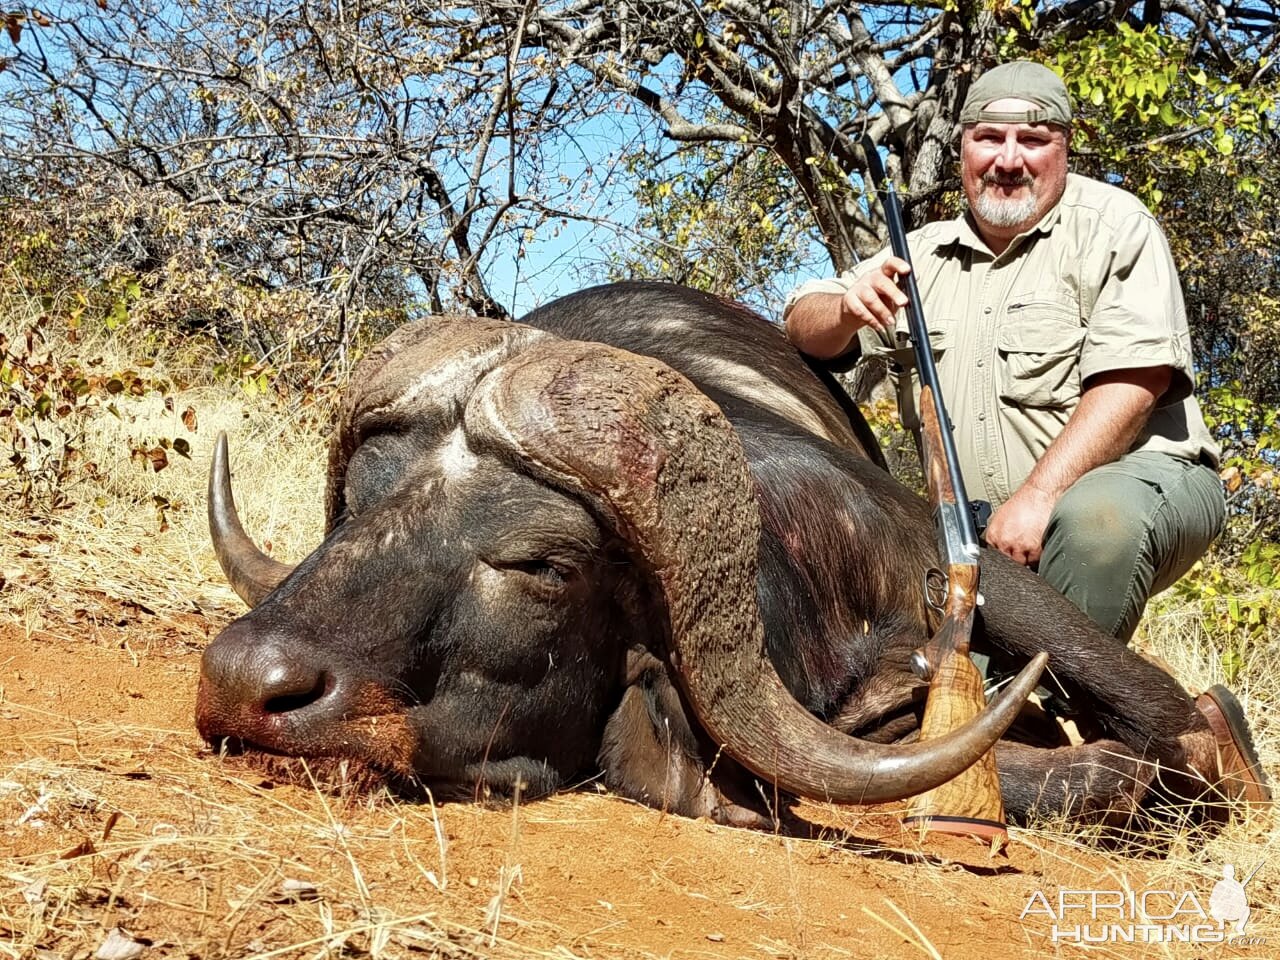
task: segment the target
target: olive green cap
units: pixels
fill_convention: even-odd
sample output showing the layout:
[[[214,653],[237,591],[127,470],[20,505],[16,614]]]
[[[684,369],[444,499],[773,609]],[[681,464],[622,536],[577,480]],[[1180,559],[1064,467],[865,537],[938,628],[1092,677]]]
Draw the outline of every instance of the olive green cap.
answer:
[[[1065,127],[1070,126],[1072,117],[1071,101],[1062,79],[1054,72],[1041,64],[1025,60],[1018,60],[999,65],[984,72],[971,86],[960,115],[960,122],[965,125],[979,122],[1053,124]],[[1006,98],[1017,98],[1036,104],[1035,109],[1020,111],[994,111],[986,109],[987,104]]]

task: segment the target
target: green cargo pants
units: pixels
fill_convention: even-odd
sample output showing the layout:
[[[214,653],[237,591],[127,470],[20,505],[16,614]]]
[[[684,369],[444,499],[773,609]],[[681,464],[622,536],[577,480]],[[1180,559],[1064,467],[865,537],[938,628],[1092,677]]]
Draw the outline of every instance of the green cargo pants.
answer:
[[[1107,631],[1127,643],[1135,630],[1149,597],[1173,584],[1200,557],[1221,530],[1225,517],[1225,496],[1217,474],[1210,466],[1157,453],[1137,452],[1084,474],[1058,502],[1047,526],[1037,572]],[[1018,665],[1001,654],[973,653],[973,659],[991,689],[1014,675]],[[1046,681],[1037,691],[1043,707],[1052,715],[1070,716],[1075,711],[1056,684]]]
[[[1106,631],[1127,642],[1135,630],[1149,597],[1171,585],[1197,561],[1221,530],[1225,519],[1225,495],[1213,467],[1159,453],[1135,452],[1086,473],[1061,497],[1046,528],[1038,574],[1071,600]]]

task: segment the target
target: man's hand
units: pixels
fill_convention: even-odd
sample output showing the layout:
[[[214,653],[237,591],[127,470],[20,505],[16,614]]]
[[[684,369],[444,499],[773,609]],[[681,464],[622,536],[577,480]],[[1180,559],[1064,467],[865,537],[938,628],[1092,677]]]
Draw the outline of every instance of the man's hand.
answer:
[[[786,313],[786,334],[791,343],[805,354],[821,359],[833,358],[845,354],[861,326],[870,326],[878,331],[887,332],[892,331],[894,313],[908,302],[906,294],[897,286],[897,278],[909,272],[909,265],[903,260],[891,256],[876,269],[861,277],[844,293],[812,293],[796,301]]]
[[[1025,483],[1002,505],[994,512],[986,530],[985,538],[988,545],[998,550],[1024,566],[1035,567],[1041,555],[1044,533],[1058,498]]]
[[[869,326],[883,333],[892,333],[895,313],[908,304],[908,298],[897,282],[911,270],[907,262],[895,256],[889,256],[879,268],[860,277],[843,297],[841,305],[842,321],[853,324],[853,329]]]

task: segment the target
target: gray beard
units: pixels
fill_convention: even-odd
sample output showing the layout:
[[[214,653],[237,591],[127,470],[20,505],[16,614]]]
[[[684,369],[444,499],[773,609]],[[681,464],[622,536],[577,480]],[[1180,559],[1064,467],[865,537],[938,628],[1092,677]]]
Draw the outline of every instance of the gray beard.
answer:
[[[1001,198],[987,194],[985,187],[979,194],[973,211],[980,221],[998,228],[1012,228],[1026,223],[1034,218],[1037,212],[1037,198],[1034,192],[1029,193],[1026,197],[1020,200]]]

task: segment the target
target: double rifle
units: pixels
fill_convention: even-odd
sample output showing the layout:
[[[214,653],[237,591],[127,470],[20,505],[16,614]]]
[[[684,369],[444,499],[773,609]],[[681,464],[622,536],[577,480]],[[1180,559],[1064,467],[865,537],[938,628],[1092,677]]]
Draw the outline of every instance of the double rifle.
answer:
[[[920,447],[943,571],[930,570],[927,581],[945,579],[946,588],[940,625],[930,640],[912,655],[912,671],[930,683],[919,737],[924,740],[942,736],[980,713],[985,705],[982,677],[969,656],[969,643],[979,598],[979,544],[974,515],[964,486],[950,424],[939,385],[914,269],[905,276],[908,327],[920,384]],[[1008,836],[993,750],[955,779],[912,799],[905,822],[926,830],[988,838],[998,845]],[[869,170],[883,208],[894,255],[911,264],[901,207],[893,182],[886,175],[874,142],[864,137],[862,144]]]

